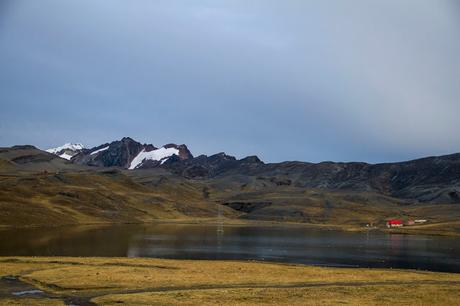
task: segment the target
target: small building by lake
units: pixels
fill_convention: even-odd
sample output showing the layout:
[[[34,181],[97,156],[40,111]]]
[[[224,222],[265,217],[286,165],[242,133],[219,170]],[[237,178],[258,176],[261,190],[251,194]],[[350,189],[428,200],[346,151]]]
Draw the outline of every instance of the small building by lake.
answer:
[[[387,221],[387,226],[388,228],[397,227],[403,227],[404,225],[402,220],[396,219],[392,219]]]

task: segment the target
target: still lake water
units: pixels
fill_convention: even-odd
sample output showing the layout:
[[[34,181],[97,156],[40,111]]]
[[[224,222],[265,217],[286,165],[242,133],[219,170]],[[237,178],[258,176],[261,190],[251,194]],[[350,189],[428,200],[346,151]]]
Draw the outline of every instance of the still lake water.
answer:
[[[456,237],[393,234],[374,232],[354,233],[325,230],[313,230],[300,227],[223,226],[223,231],[216,226],[202,225],[156,224],[154,225],[122,225],[101,227],[85,226],[4,230],[0,230],[0,256],[85,256],[150,257],[186,259],[223,259],[271,261],[315,265],[353,267],[402,268],[454,272],[460,273],[460,239]]]

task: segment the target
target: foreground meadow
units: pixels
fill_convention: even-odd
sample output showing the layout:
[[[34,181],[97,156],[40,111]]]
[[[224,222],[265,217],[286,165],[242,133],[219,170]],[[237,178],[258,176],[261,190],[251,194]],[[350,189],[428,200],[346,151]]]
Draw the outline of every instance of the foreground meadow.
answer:
[[[67,304],[90,305],[117,305],[121,304],[136,305],[331,305],[337,304],[360,305],[458,305],[460,301],[460,274],[440,273],[420,271],[398,270],[332,268],[253,262],[111,258],[33,257],[2,257],[0,261],[0,304],[35,305],[63,305]],[[18,296],[18,292],[32,292]]]

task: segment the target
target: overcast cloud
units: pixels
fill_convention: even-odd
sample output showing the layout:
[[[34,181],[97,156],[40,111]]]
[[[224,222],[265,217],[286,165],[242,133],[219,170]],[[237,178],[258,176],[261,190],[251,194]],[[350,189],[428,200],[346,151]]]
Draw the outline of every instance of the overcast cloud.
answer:
[[[0,6],[0,146],[31,144],[44,148],[68,142],[81,142],[90,147],[127,136],[159,146],[169,142],[186,143],[195,155],[224,151],[238,157],[256,154],[266,161],[298,160],[311,161],[333,160],[340,161],[359,160],[373,162],[404,160],[423,156],[460,152],[460,6],[456,0],[308,1],[214,1],[81,0],[77,1],[43,0],[1,0]]]

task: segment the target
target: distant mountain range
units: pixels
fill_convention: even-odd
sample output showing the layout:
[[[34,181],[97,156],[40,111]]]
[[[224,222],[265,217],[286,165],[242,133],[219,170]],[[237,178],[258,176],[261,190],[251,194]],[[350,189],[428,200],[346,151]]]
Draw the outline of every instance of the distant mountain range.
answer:
[[[69,160],[73,163],[81,165],[105,167],[118,167],[130,170],[160,168],[166,169],[185,178],[199,179],[233,175],[253,176],[262,181],[267,179],[276,184],[290,185],[301,188],[318,188],[363,191],[372,191],[399,198],[415,200],[425,202],[455,203],[460,202],[460,154],[424,158],[411,161],[395,163],[371,164],[360,162],[323,162],[319,163],[297,162],[288,162],[265,164],[256,156],[250,156],[239,160],[232,156],[222,153],[209,156],[203,155],[194,157],[185,145],[168,144],[158,148],[151,144],[142,144],[128,137],[101,145],[87,150],[80,144],[68,144],[47,151]]]
[[[67,144],[44,152],[29,144],[0,149],[0,225],[26,226],[33,225],[135,222],[151,222],[158,219],[180,219],[215,218],[219,210],[226,218],[237,219],[298,222],[313,224],[329,224],[355,228],[370,224],[384,225],[387,218],[416,219],[428,219],[427,232],[460,232],[460,154],[424,158],[406,162],[377,164],[329,162],[313,163],[294,161],[266,164],[255,155],[239,159],[225,153],[193,156],[186,145],[168,144],[160,147],[140,143],[130,138],[126,138],[86,149],[82,144]]]

